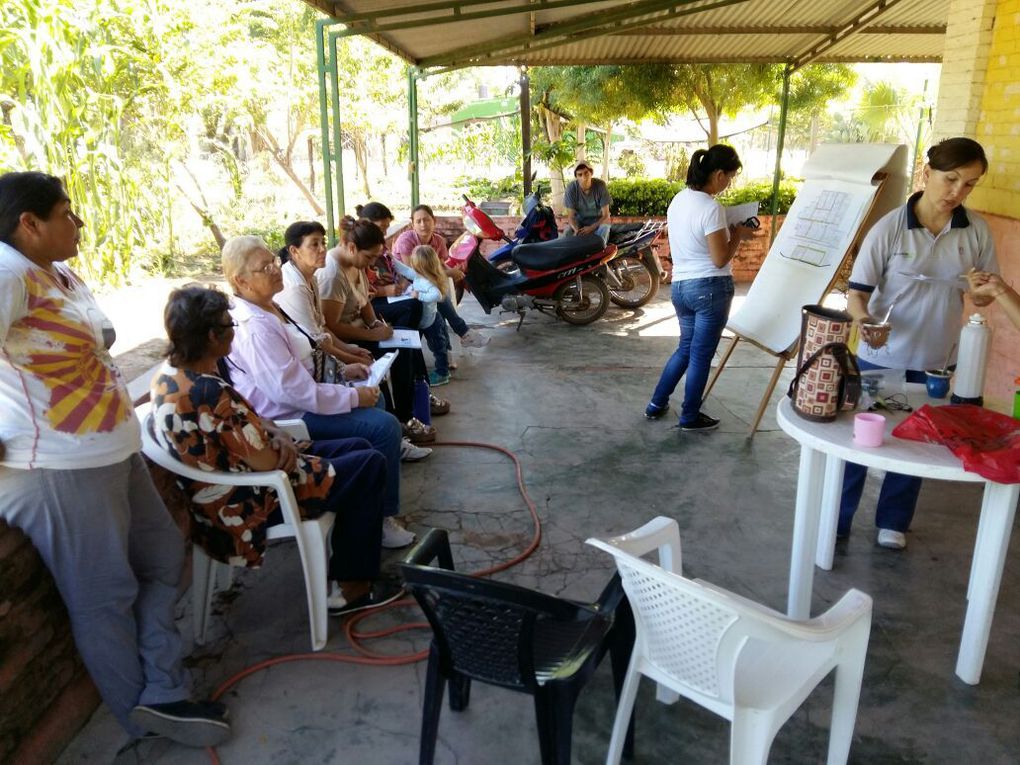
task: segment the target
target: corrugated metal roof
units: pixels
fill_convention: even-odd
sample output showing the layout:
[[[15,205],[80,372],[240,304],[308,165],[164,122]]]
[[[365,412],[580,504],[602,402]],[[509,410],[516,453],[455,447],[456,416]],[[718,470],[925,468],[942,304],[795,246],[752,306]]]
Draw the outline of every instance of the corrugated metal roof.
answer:
[[[436,67],[496,64],[603,64],[659,61],[696,62],[788,62],[798,65],[809,62],[890,61],[933,62],[941,61],[949,0],[679,0],[632,0],[628,2],[582,2],[575,0],[431,0],[415,3],[374,0],[304,0],[331,15],[352,32],[364,33],[418,66]]]

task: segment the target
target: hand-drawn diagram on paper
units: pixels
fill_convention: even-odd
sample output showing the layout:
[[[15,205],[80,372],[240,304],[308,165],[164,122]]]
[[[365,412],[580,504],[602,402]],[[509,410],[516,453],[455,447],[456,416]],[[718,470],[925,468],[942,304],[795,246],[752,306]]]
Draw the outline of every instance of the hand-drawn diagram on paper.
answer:
[[[849,233],[856,229],[860,217],[859,208],[852,204],[851,195],[845,192],[828,189],[805,189],[806,195],[802,192],[801,209],[793,221],[791,241],[779,254],[786,259],[799,261],[812,266],[824,268],[830,266],[835,258],[842,258],[844,251],[842,247]]]

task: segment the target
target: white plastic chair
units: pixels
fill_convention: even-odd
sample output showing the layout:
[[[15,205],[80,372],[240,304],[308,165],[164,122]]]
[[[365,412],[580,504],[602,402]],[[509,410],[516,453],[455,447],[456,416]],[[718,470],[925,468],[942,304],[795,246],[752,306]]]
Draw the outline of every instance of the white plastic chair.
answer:
[[[606,764],[619,764],[623,743],[642,674],[659,683],[658,700],[672,703],[679,694],[731,721],[730,765],[766,764],[774,737],[785,722],[834,667],[836,671],[827,765],[847,763],[858,705],[871,622],[872,602],[868,595],[852,589],[824,614],[806,621],[791,620],[776,611],[702,581],[686,579],[681,575],[679,530],[675,520],[659,516],[633,532],[607,540],[590,539],[586,542],[613,555],[635,616],[636,641],[620,698]],[[638,557],[658,550],[660,566]]]
[[[312,651],[320,651],[328,640],[328,615],[327,608],[328,580],[327,571],[329,534],[334,521],[334,514],[327,512],[315,519],[301,520],[296,499],[286,473],[281,470],[262,472],[223,472],[203,470],[184,465],[157,442],[153,429],[153,418],[151,413],[144,416],[141,424],[143,452],[150,460],[176,475],[210,484],[270,487],[276,492],[284,522],[267,528],[267,540],[295,537],[305,581],[311,635]],[[230,567],[209,557],[198,545],[193,547],[193,573],[192,590],[195,643],[204,644],[218,572],[225,575],[225,586],[230,587]],[[308,433],[302,420],[276,423],[298,439],[308,439]]]

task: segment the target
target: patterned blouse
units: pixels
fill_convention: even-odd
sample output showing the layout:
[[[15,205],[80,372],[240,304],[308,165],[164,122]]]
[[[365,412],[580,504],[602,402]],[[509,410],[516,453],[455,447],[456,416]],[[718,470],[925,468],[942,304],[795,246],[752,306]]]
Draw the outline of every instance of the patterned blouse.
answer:
[[[156,440],[185,465],[209,471],[250,472],[244,458],[270,446],[271,437],[249,403],[231,386],[218,376],[178,369],[165,362],[152,385],[152,408]],[[216,560],[238,566],[259,567],[265,550],[265,523],[279,505],[274,491],[263,487],[215,485],[178,477],[177,482],[192,500],[192,540]],[[299,455],[296,468],[289,476],[302,517],[315,517],[325,511],[324,501],[335,478],[334,468],[313,455]]]

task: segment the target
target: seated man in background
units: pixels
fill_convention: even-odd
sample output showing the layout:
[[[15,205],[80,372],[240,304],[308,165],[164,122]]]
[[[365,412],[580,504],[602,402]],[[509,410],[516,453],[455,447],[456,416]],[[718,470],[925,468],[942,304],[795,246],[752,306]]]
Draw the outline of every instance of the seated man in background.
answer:
[[[576,235],[582,236],[594,233],[600,237],[605,245],[608,241],[610,226],[610,206],[612,199],[604,181],[594,178],[592,167],[582,160],[574,169],[575,180],[570,183],[565,190],[563,202],[568,218],[570,228],[565,231],[566,236]]]

